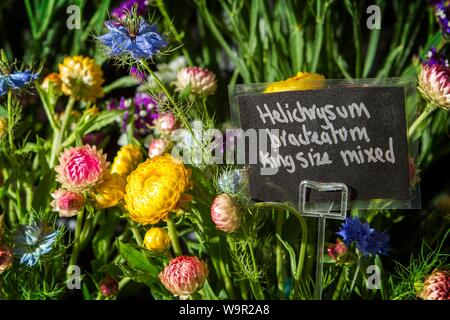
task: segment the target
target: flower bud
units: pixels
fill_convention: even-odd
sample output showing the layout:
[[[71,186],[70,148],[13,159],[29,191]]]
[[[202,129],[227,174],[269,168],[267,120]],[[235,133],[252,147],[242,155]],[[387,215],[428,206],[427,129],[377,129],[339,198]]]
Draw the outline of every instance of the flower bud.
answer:
[[[84,145],[84,146],[73,147],[65,149],[61,154],[59,158],[59,165],[54,169],[57,173],[57,181],[61,183],[64,188],[73,191],[85,191],[101,181],[106,171],[109,164],[106,160],[106,156],[101,150],[97,150],[95,146]]]
[[[142,153],[140,147],[132,144],[129,144],[122,147],[118,152],[115,158],[111,167],[111,173],[117,173],[122,176],[127,177],[138,165],[142,160]]]
[[[153,227],[146,232],[143,243],[146,248],[154,253],[159,254],[163,253],[169,249],[171,245],[171,242],[168,234],[163,228]]]
[[[211,208],[211,217],[218,230],[219,229],[227,233],[235,232],[239,228],[240,224],[240,217],[239,210],[236,204],[230,195],[224,193],[217,196],[213,201]]]
[[[107,277],[101,281],[99,285],[99,290],[101,294],[105,297],[109,297],[113,296],[117,294],[119,290],[119,286],[117,281],[111,277]]]
[[[7,246],[3,244],[0,244],[0,274],[7,270],[12,264],[13,258],[11,249]]]
[[[169,144],[167,140],[165,139],[153,139],[150,144],[149,146],[148,155],[150,158],[154,158],[155,156],[159,156],[165,153],[168,148]]]
[[[109,173],[111,174],[106,174],[101,183],[95,186],[94,191],[94,198],[97,204],[101,208],[107,208],[117,206],[123,198],[125,193],[126,181],[123,177],[116,173]]]
[[[217,88],[217,80],[215,74],[207,69],[198,67],[186,67],[177,72],[176,91],[182,91],[190,85],[190,95],[210,95],[214,94]]]
[[[59,217],[71,217],[75,215],[83,208],[84,204],[84,198],[82,194],[62,189],[58,189],[51,195],[54,200],[50,204],[55,212],[59,212]]]
[[[427,276],[422,286],[421,284],[422,289],[418,294],[419,297],[424,300],[450,300],[450,270],[434,270],[431,274]]]
[[[175,129],[177,125],[175,117],[173,113],[168,112],[166,113],[160,113],[154,123],[157,129],[163,134],[169,134]]]
[[[446,110],[450,110],[450,68],[443,65],[436,64],[431,66],[423,64],[419,77],[419,84],[418,89],[421,93],[425,100],[426,100],[433,105],[442,108]]]
[[[344,242],[343,242],[339,239],[337,239],[335,244],[330,244],[332,245],[328,246],[327,253],[329,257],[330,257],[339,264],[350,264],[356,260],[356,258],[354,254],[348,250],[348,249]]]
[[[188,296],[194,293],[202,287],[207,277],[208,271],[206,265],[198,258],[194,256],[181,256],[171,260],[169,264],[159,275],[159,277],[162,283],[174,296],[178,296],[183,300],[188,298]]]

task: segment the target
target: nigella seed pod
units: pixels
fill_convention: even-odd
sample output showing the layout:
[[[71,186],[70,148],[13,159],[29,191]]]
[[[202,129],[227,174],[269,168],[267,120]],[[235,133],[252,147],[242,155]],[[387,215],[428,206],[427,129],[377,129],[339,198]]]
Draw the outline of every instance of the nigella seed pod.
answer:
[[[101,294],[105,297],[109,297],[113,296],[117,294],[119,290],[119,286],[117,281],[111,277],[107,277],[101,281],[99,285],[99,290]]]
[[[84,146],[72,147],[64,150],[59,157],[59,165],[54,168],[57,173],[56,180],[62,184],[62,187],[68,190],[78,192],[86,191],[95,185],[100,182],[107,170],[109,164],[106,160],[106,156],[101,150],[97,150],[95,146],[85,145]]]
[[[159,275],[159,277],[162,283],[174,296],[178,296],[182,300],[186,299],[202,287],[207,277],[208,273],[206,265],[198,258],[194,256],[181,256],[171,260],[169,264]]]
[[[219,195],[214,199],[210,210],[212,219],[217,228],[218,229],[228,233],[234,232],[239,228],[240,224],[240,215],[239,210],[235,202],[231,196],[225,193]]]
[[[450,300],[450,270],[439,270],[435,269],[431,274],[426,277],[424,282],[422,286],[422,290],[418,294],[419,297],[424,300]]]
[[[59,212],[59,217],[71,217],[75,215],[83,208],[84,204],[84,199],[83,195],[77,192],[74,192],[62,189],[58,189],[51,195],[54,200],[50,204],[55,212]]]
[[[151,158],[162,155],[167,151],[169,144],[169,142],[165,139],[153,139],[150,144],[149,146],[148,155]]]
[[[421,93],[425,100],[426,100],[433,105],[442,108],[446,110],[450,110],[450,68],[443,65],[436,64],[430,65],[423,64],[419,77],[419,84],[418,89]]]
[[[147,231],[144,238],[143,243],[146,248],[154,253],[159,254],[163,253],[169,249],[171,245],[171,241],[168,232],[162,228],[154,227]]]
[[[182,91],[190,85],[190,95],[213,95],[217,88],[217,82],[216,75],[212,72],[207,69],[199,67],[187,67],[182,69],[177,73],[176,90],[178,91]]]
[[[11,267],[13,261],[13,257],[11,249],[7,246],[3,244],[0,244],[0,274],[7,270],[10,266]]]

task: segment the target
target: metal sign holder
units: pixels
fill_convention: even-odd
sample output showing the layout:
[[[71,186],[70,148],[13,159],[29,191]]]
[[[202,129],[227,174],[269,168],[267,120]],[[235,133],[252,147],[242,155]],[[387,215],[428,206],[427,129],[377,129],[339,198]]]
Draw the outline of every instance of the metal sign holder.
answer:
[[[325,242],[325,234],[326,220],[327,218],[332,219],[344,220],[346,216],[348,201],[348,189],[346,185],[342,183],[324,183],[307,180],[303,180],[299,186],[299,210],[302,215],[308,217],[313,217],[318,219],[317,257],[316,258],[316,275],[314,295],[314,299],[318,300],[322,300],[323,259],[324,248]],[[341,191],[340,210],[333,210],[334,201],[328,208],[318,203],[314,205],[307,206],[307,193],[308,189],[316,190],[322,192]]]

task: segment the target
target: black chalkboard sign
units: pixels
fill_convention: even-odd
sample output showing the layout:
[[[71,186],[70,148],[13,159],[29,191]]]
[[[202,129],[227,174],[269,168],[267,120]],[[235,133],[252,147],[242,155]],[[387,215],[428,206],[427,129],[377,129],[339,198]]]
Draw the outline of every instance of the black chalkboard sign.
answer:
[[[237,97],[241,129],[245,132],[249,130],[266,131],[270,146],[278,146],[278,154],[271,154],[260,150],[271,150],[258,144],[257,163],[250,163],[251,155],[247,140],[246,153],[250,194],[251,198],[257,201],[298,202],[298,186],[302,180],[311,180],[321,182],[343,182],[349,187],[349,200],[360,201],[369,201],[375,199],[384,199],[407,200],[411,199],[408,159],[408,147],[406,131],[405,92],[403,87],[350,86],[301,91],[294,91],[275,93],[242,94]],[[334,201],[338,196],[324,193],[311,194],[310,201]],[[275,174],[262,174],[262,167],[278,168]]]

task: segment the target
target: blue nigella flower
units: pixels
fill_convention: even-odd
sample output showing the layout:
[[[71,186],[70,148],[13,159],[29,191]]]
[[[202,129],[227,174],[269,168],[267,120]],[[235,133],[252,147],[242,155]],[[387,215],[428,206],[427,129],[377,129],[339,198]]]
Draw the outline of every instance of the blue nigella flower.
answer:
[[[16,90],[28,85],[33,81],[37,79],[39,75],[38,73],[34,73],[30,71],[17,71],[7,75],[0,75],[0,96],[5,95],[10,88]]]
[[[388,249],[389,235],[384,232],[380,232],[374,229],[367,223],[363,223],[356,217],[350,217],[345,220],[337,234],[341,236],[345,244],[348,246],[355,242],[356,247],[366,256],[370,254],[374,255],[376,254],[383,255],[387,255]]]
[[[108,55],[112,57],[129,56],[136,60],[141,59],[150,59],[168,44],[157,31],[157,26],[154,24],[150,25],[142,19],[139,19],[137,26],[136,31],[133,31],[134,28],[126,27],[126,24],[107,21],[105,25],[109,32],[104,35],[98,37],[98,39],[103,45],[107,47]]]
[[[25,265],[31,267],[37,264],[42,256],[50,252],[58,236],[59,231],[53,231],[53,232],[46,230],[45,226],[40,222],[33,222],[31,225],[21,226],[17,232],[15,239],[15,243],[14,254],[20,258],[20,263]]]

